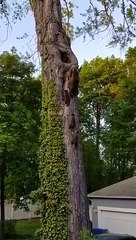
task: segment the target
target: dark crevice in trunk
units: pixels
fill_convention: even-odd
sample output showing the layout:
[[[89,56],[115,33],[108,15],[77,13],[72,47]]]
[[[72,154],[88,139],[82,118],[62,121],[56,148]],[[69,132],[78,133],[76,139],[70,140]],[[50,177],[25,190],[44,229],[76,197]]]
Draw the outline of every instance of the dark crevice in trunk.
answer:
[[[61,61],[64,63],[70,63],[71,62],[69,54],[66,53],[68,52],[62,52],[61,50]]]

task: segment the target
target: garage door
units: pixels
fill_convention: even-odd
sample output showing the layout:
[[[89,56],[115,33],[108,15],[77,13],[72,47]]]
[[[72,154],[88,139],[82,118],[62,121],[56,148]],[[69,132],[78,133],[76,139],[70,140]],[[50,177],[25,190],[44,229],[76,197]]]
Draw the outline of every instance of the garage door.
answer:
[[[134,236],[136,236],[136,209],[115,208],[99,207],[98,207],[98,227],[101,228],[105,228],[114,233],[123,233],[130,234]]]

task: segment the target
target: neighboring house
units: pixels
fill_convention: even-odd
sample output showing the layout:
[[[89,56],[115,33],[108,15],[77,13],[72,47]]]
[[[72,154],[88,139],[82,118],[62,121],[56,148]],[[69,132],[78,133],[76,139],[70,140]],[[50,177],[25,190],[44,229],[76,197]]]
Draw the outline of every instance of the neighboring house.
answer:
[[[92,215],[92,222],[93,228],[98,228],[107,229],[111,232],[116,233],[123,233],[130,234],[134,236],[136,236],[136,176],[133,177],[125,180],[112,185],[91,193],[89,194],[88,195],[90,202],[91,202],[90,211]]]
[[[37,210],[37,206],[35,203],[34,205],[30,203],[29,205],[28,203],[28,206],[30,210],[31,211],[26,211],[22,209],[17,208],[16,210],[14,207],[14,203],[8,203],[8,201],[5,201],[5,220],[13,220],[28,219],[39,217],[39,215],[36,215],[35,212]],[[0,218],[1,216],[1,209],[0,211]]]

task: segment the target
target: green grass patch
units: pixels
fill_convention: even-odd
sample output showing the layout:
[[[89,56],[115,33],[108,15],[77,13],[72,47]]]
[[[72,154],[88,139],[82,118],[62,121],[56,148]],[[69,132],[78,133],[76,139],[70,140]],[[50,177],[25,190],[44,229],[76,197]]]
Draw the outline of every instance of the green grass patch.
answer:
[[[17,221],[15,226],[15,230],[17,235],[32,235],[30,236],[34,235],[34,234],[39,227],[40,229],[40,220],[38,219],[33,219],[29,220],[25,220]]]
[[[10,231],[10,227],[6,235],[6,239],[23,239],[21,240],[26,239],[24,240],[34,239],[34,235],[36,231],[36,230],[40,228],[40,219],[30,219],[26,220],[20,220],[13,222],[15,221],[9,221],[6,223],[8,227],[8,224],[12,226],[12,222],[13,223],[14,229]]]

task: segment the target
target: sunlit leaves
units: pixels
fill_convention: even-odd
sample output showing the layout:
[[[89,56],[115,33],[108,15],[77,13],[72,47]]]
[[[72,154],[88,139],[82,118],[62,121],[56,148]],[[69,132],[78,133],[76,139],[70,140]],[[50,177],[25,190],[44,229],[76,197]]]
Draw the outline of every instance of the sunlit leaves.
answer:
[[[134,169],[135,171],[136,151],[135,145],[136,143],[136,113],[136,60],[136,48],[130,48],[126,55],[126,59],[123,61],[114,57],[102,59],[103,58],[97,57],[90,62],[85,62],[81,68],[80,74],[81,80],[80,84],[81,118],[81,129],[83,134],[86,164],[87,180],[89,184],[89,189],[93,181],[93,186],[99,187],[100,181],[97,182],[98,176],[96,177],[100,167],[102,173],[101,180],[102,184],[106,184],[105,181],[102,183],[102,175],[107,182],[107,185],[116,181],[132,176]],[[96,132],[97,122],[96,118],[98,113],[100,118],[100,132],[99,136],[100,150],[100,155],[104,165],[99,165],[96,158],[96,142],[97,130]],[[91,170],[94,172],[90,174]]]

